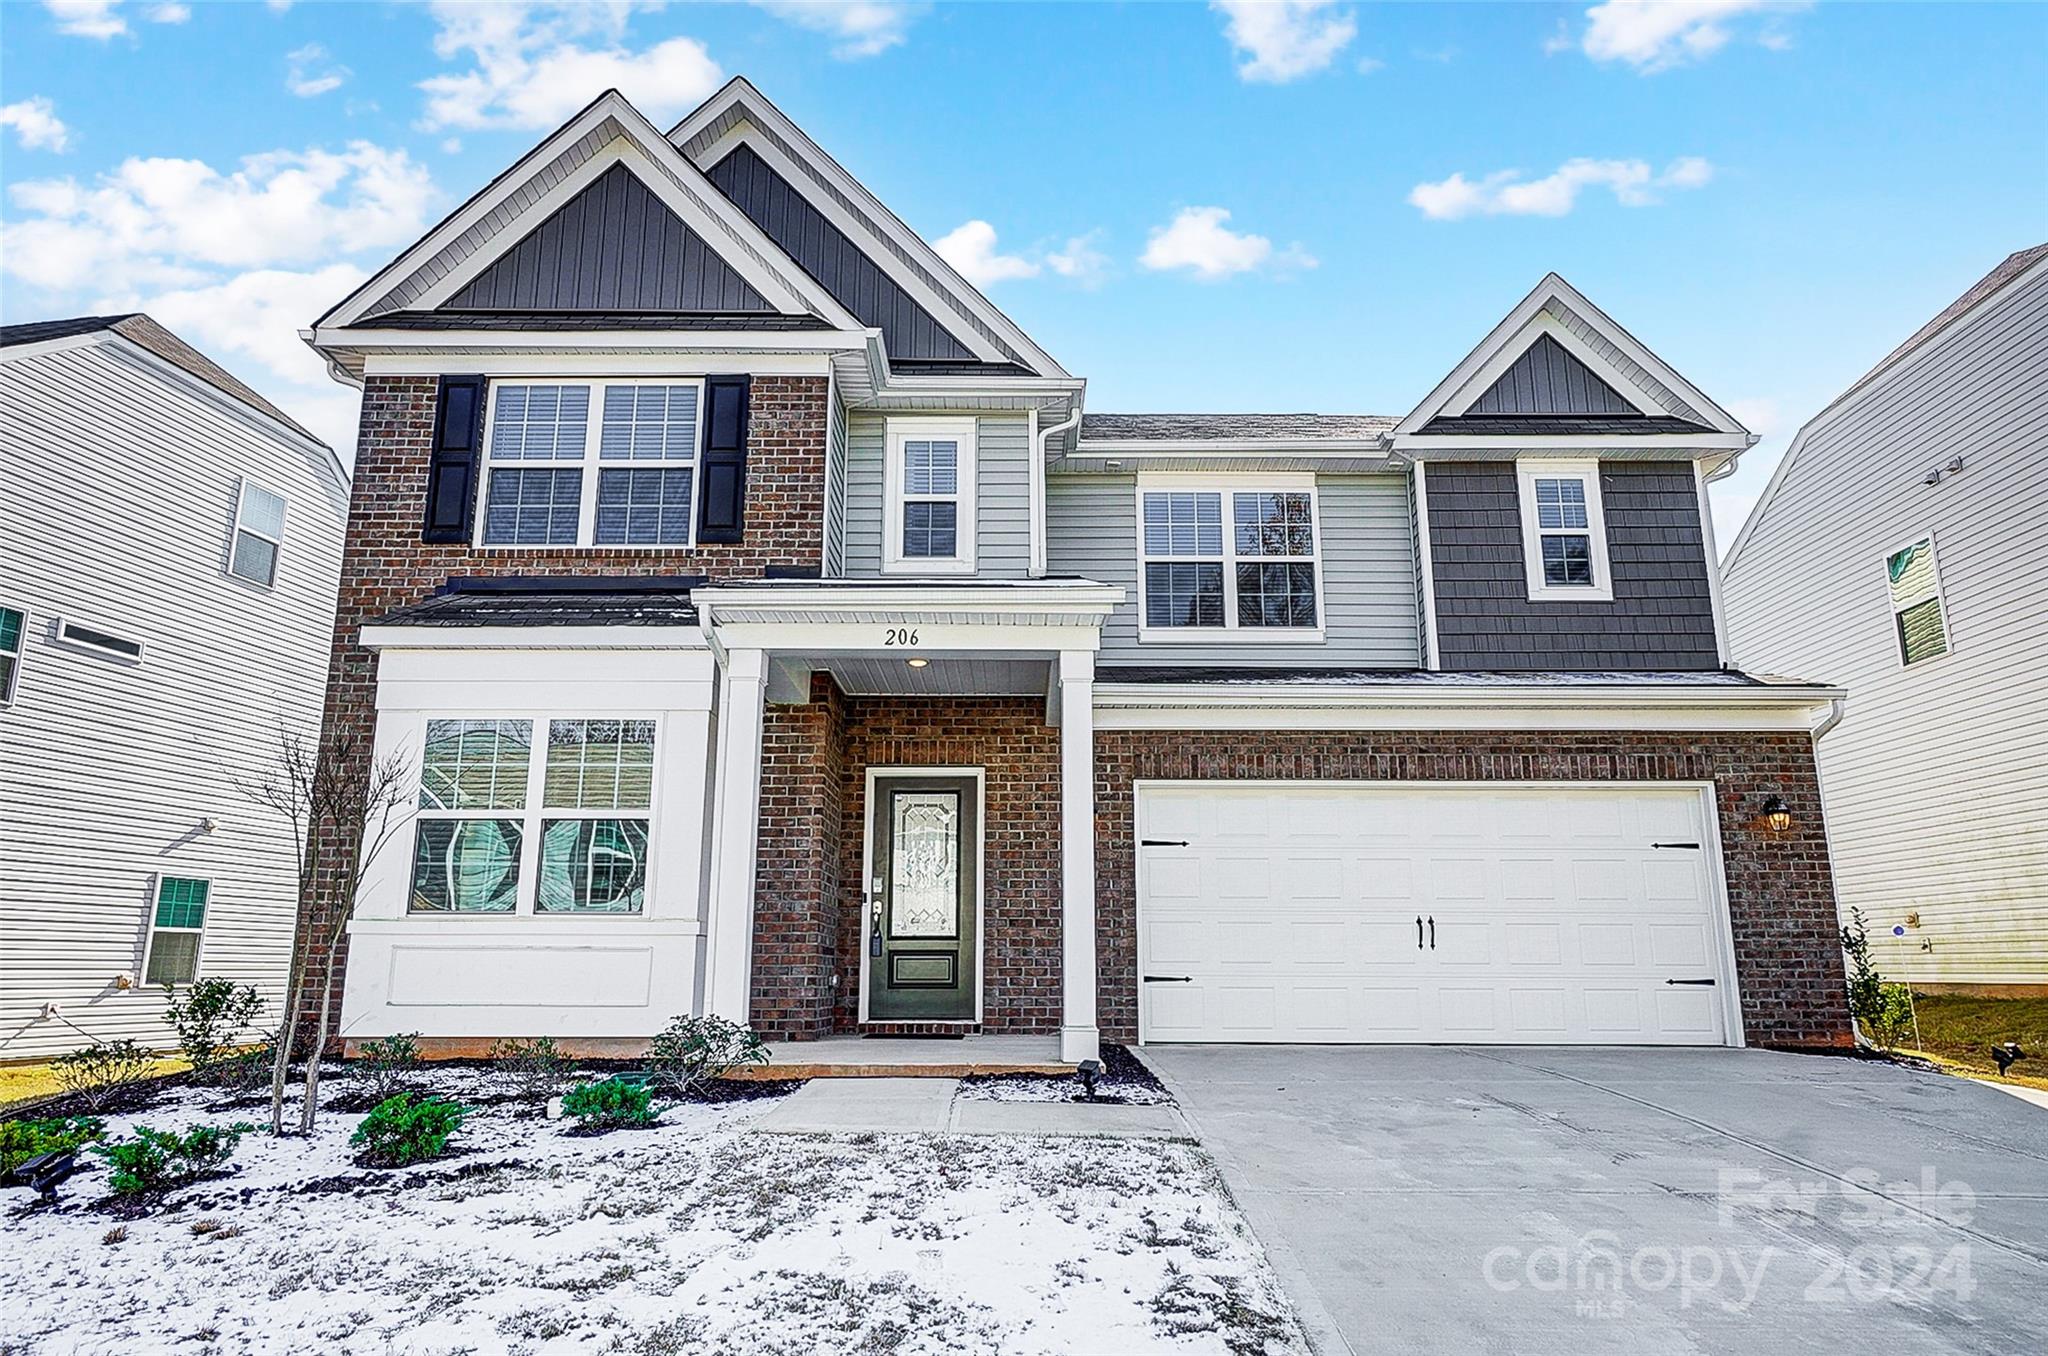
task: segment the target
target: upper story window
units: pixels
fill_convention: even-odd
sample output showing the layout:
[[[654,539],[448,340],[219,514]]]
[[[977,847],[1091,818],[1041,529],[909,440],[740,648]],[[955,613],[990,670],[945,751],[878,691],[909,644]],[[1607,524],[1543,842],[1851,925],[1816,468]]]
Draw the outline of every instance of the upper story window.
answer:
[[[582,718],[480,719],[429,719],[422,764],[409,910],[430,913],[641,913],[647,890],[655,737],[653,719]],[[535,757],[534,731],[543,731],[544,751]]]
[[[14,698],[22,651],[26,619],[25,614],[19,610],[0,606],[0,706],[10,705]]]
[[[967,573],[975,569],[975,495],[976,423],[971,419],[890,419],[886,439],[885,486],[886,514],[884,570],[901,573]]]
[[[1949,653],[1944,610],[1939,591],[1939,578],[1931,536],[1926,536],[1886,556],[1886,569],[1894,630],[1902,663],[1909,665]]]
[[[1320,639],[1320,568],[1315,493],[1311,477],[1231,486],[1143,478],[1138,490],[1141,638],[1151,639],[1193,638],[1202,634],[1269,639]]]
[[[1611,601],[1612,593],[1598,466],[1595,461],[1524,461],[1518,464],[1519,497],[1529,598],[1533,601]]]
[[[485,438],[486,462],[478,544],[486,546],[692,546],[701,382],[607,382],[583,383],[493,383]]]
[[[228,566],[229,574],[266,587],[273,587],[283,542],[287,503],[286,498],[247,478],[241,482]]]

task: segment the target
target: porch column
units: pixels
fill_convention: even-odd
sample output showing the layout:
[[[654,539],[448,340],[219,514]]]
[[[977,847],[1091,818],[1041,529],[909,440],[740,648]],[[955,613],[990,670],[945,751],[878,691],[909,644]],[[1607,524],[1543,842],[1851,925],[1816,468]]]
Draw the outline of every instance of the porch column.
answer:
[[[705,1012],[745,1025],[750,1022],[750,981],[766,670],[764,651],[756,649],[728,650],[721,678],[714,785],[713,850],[707,920]]]
[[[1060,1059],[1069,1062],[1098,1058],[1094,840],[1093,651],[1082,650],[1059,652],[1059,698],[1062,783],[1062,968],[1063,1012],[1060,1039]]]

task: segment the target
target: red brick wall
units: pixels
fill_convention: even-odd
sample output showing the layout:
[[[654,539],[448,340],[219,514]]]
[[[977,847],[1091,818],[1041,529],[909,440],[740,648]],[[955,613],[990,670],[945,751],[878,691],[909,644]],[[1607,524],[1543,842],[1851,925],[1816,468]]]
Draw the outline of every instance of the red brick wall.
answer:
[[[772,1038],[788,1039],[857,1030],[860,966],[861,884],[866,823],[866,778],[869,767],[981,767],[985,769],[982,956],[985,1032],[1053,1032],[1060,1021],[1060,816],[1058,731],[1046,725],[1043,698],[934,698],[844,697],[821,675],[806,706],[770,706],[768,713],[754,946],[754,1018]],[[804,894],[820,881],[837,896],[820,908],[807,903]],[[818,862],[819,851],[837,845],[836,872]],[[836,798],[820,786],[837,766]]]
[[[1137,1023],[1133,782],[1152,779],[1312,779],[1522,781],[1686,780],[1715,782],[1746,1037],[1753,1044],[1791,1048],[1844,1047],[1852,1042],[1829,862],[1810,738],[1797,734],[1723,734],[1185,732],[1097,732],[1096,786],[1099,1019],[1105,1039],[1134,1041]],[[1795,822],[1784,834],[1772,833],[1756,813],[1760,802],[1774,792],[1786,800]]]
[[[699,548],[615,548],[479,549],[463,544],[427,544],[421,538],[437,382],[433,377],[370,377],[365,384],[325,704],[323,746],[356,784],[365,776],[374,721],[375,656],[355,644],[359,626],[401,606],[428,598],[449,576],[591,576],[704,575],[717,580],[761,577],[769,565],[817,567],[821,564],[828,392],[823,377],[760,376],[751,386],[745,541]],[[347,862],[335,859],[309,906],[315,940],[327,931],[346,886]],[[309,959],[316,988],[328,959],[319,946]],[[329,828],[325,837],[352,850],[355,834]],[[410,835],[402,835],[387,851],[404,852]],[[336,949],[336,962],[345,963],[346,939]],[[333,1002],[338,1013],[341,983],[337,975]]]

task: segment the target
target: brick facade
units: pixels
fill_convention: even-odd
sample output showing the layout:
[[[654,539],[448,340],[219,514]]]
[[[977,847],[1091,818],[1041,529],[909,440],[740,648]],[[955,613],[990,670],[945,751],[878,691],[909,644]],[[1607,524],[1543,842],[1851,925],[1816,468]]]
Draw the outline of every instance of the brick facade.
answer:
[[[744,542],[690,550],[674,548],[477,548],[464,544],[428,544],[421,540],[437,383],[433,377],[370,377],[365,381],[323,720],[323,748],[355,783],[366,777],[375,714],[376,658],[355,642],[361,625],[402,606],[426,599],[450,576],[706,576],[714,580],[760,578],[770,565],[817,569],[822,563],[828,385],[824,377],[762,376],[753,380],[750,407]],[[346,892],[344,863],[334,862],[308,905],[317,942]],[[308,963],[316,993],[329,959],[317,946]],[[345,965],[345,936],[332,959]],[[341,986],[337,975],[333,1007],[338,1018]]]
[[[867,772],[870,767],[982,767],[985,771],[982,958],[984,1011],[981,1031],[1051,1034],[1061,1023],[1059,731],[1047,725],[1042,697],[845,697],[821,674],[808,705],[768,707],[753,962],[753,1018],[772,1039],[802,1039],[863,1029],[857,1021]]]
[[[1132,1042],[1137,1034],[1137,961],[1133,783],[1153,779],[1313,779],[1491,781],[1709,781],[1714,782],[1746,1037],[1751,1044],[1788,1048],[1844,1048],[1852,1043],[1829,860],[1810,738],[1803,734],[1368,732],[1116,732],[1096,735],[1096,786],[1099,1021],[1104,1039]],[[1782,835],[1764,825],[1757,808],[1773,792],[1783,797],[1795,817]]]

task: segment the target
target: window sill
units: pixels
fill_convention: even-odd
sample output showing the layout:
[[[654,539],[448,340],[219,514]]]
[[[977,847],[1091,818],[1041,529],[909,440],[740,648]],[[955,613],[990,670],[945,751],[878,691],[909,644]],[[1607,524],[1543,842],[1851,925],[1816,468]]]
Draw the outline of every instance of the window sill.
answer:
[[[1261,627],[1185,628],[1141,627],[1138,634],[1140,643],[1165,645],[1264,644],[1314,645],[1326,643],[1323,628],[1265,628]]]
[[[976,571],[976,562],[972,559],[935,559],[909,559],[884,561],[881,572],[886,575],[908,576],[912,577],[938,575],[973,575]]]
[[[1610,603],[1614,600],[1611,588],[1588,587],[1529,588],[1528,600],[1533,603],[1562,603],[1577,602]]]

